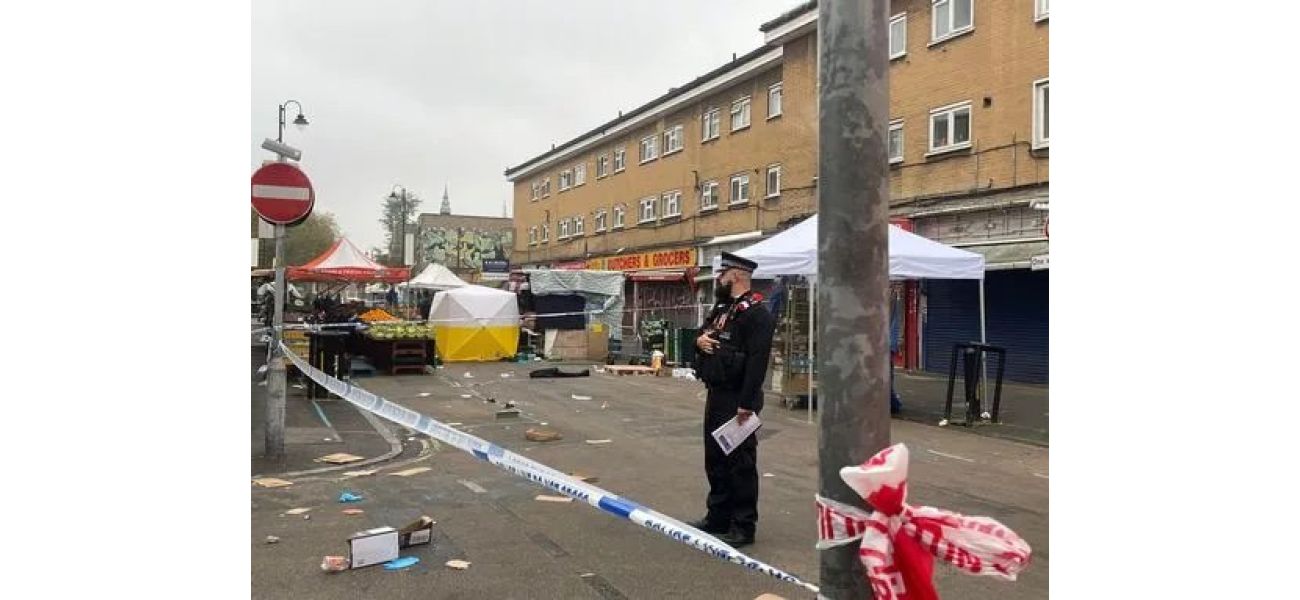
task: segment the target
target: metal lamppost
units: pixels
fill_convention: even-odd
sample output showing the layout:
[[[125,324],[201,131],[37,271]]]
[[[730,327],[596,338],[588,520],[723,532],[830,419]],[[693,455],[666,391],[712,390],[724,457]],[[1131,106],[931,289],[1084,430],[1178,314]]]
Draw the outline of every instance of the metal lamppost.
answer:
[[[297,107],[298,113],[293,122],[294,125],[298,127],[301,132],[309,123],[303,114],[301,104],[295,100],[289,100],[278,106],[278,127],[277,142],[283,142],[283,133],[286,123],[286,107],[291,103]]]

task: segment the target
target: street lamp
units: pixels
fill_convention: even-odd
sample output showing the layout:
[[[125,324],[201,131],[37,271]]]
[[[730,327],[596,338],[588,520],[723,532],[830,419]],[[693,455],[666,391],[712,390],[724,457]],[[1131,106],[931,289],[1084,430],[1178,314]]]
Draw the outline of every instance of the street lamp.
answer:
[[[292,103],[297,107],[298,113],[293,123],[300,131],[304,130],[309,123],[303,114],[302,107],[298,101],[294,100],[289,100],[278,106],[278,130],[277,141],[283,143],[283,133],[286,123],[286,107]]]
[[[406,243],[405,239],[407,212],[407,189],[403,186],[395,184],[390,194],[389,198],[393,200],[401,200],[401,212],[400,216],[401,222],[400,241],[401,239],[400,254],[397,260],[399,265],[405,262],[405,255]],[[396,193],[399,188],[401,190],[401,194]]]

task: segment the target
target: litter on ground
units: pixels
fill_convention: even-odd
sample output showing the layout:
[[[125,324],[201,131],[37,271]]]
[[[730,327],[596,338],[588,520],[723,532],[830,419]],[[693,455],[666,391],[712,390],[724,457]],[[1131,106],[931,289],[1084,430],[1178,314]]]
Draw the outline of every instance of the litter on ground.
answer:
[[[571,397],[574,400],[592,400],[591,396],[573,394]]]
[[[401,570],[414,565],[420,562],[419,557],[407,556],[403,556],[383,564],[384,566],[384,570],[389,571]]]
[[[402,477],[407,477],[432,470],[430,467],[417,467],[391,473],[390,475]]]
[[[294,484],[292,482],[276,478],[259,478],[253,480],[253,483],[261,487],[268,488],[276,488],[289,486]]]
[[[534,498],[537,501],[559,503],[569,503],[573,501],[573,498],[567,496],[545,495],[539,495]]]
[[[609,439],[600,439],[598,440],[586,440],[586,443],[590,445],[599,445],[608,444],[613,441]]]
[[[450,560],[445,563],[446,566],[455,569],[460,570],[464,570],[468,569],[472,562],[456,559],[454,560]]]
[[[346,464],[363,460],[363,457],[346,453],[334,453],[314,459],[314,462],[322,462],[332,464]]]
[[[343,503],[349,503],[362,501],[364,498],[363,496],[353,493],[349,491],[345,491],[341,493],[338,499],[338,502]]]
[[[285,511],[284,515],[295,515],[302,514],[308,512],[313,509],[307,507],[303,507],[301,508],[295,508]]]

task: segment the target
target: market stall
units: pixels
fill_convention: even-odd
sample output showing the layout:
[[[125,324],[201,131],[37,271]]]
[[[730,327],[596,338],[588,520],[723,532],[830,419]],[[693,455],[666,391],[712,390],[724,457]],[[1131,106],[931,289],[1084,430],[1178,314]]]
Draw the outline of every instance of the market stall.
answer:
[[[779,234],[735,253],[755,261],[760,265],[753,275],[757,278],[797,275],[808,281],[803,296],[803,310],[792,292],[786,306],[797,314],[786,323],[798,323],[806,317],[807,327],[801,335],[793,330],[782,343],[780,376],[774,373],[773,379],[787,394],[796,385],[803,382],[810,399],[815,388],[815,342],[816,284],[818,257],[818,217],[815,215]],[[930,279],[975,279],[981,282],[980,304],[983,315],[983,291],[984,257],[979,254],[951,247],[911,233],[891,224],[889,228],[889,271],[891,280]],[[792,374],[804,374],[804,380],[791,381]],[[985,335],[984,319],[981,315],[981,342]],[[714,258],[715,273],[720,266],[720,258]],[[811,420],[811,402],[809,402],[809,420]],[[798,341],[801,336],[804,341],[801,347]]]
[[[604,362],[611,350],[611,343],[616,349],[623,340],[620,330],[623,319],[625,273],[618,271],[592,270],[528,270],[530,310],[540,315],[535,324],[542,333],[542,355],[563,360],[588,360]]]

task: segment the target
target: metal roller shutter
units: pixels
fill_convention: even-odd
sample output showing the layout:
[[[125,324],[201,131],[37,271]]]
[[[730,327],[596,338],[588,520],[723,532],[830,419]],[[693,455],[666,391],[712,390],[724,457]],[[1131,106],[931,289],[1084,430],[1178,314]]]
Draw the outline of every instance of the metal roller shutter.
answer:
[[[1006,381],[1048,384],[1048,271],[1006,270],[986,273],[986,291],[988,343],[1007,348]],[[978,281],[932,280],[925,282],[926,308],[923,324],[923,364],[926,371],[946,375],[949,368],[953,343],[979,340]]]
[[[971,280],[925,280],[922,285],[925,296],[925,309],[922,319],[923,332],[922,339],[923,364],[925,370],[946,376],[950,368],[951,356],[954,343],[979,341],[978,282]]]

